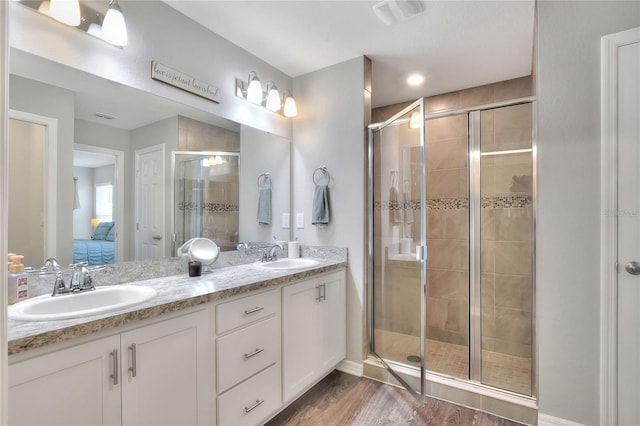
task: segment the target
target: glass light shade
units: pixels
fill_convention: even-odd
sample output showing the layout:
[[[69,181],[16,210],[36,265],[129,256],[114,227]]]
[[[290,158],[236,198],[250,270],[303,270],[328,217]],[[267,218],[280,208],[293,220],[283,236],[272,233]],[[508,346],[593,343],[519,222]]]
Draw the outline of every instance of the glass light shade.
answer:
[[[409,127],[412,128],[419,128],[421,124],[421,120],[420,113],[419,111],[415,111],[411,114],[410,118]]]
[[[128,41],[126,25],[122,11],[116,0],[112,0],[104,18],[101,37],[107,42],[119,46],[126,46]]]
[[[78,26],[81,22],[81,18],[80,5],[78,0],[51,0],[49,7],[49,15],[60,22],[72,26]]]
[[[102,27],[100,23],[100,21],[99,14],[97,14],[95,19],[89,26],[87,32],[92,35],[99,38],[102,38]]]
[[[251,72],[249,75],[249,82],[247,90],[247,100],[257,104],[262,104],[262,86],[260,81],[255,72]]]
[[[281,109],[281,104],[280,95],[278,90],[275,84],[271,83],[270,89],[268,91],[266,103],[266,108],[272,111],[276,112]]]
[[[297,116],[297,106],[295,100],[292,96],[287,96],[284,103],[284,115],[287,117],[293,117]]]
[[[43,0],[38,9],[38,11],[47,15],[50,15],[50,10],[49,12],[50,6],[50,0]]]

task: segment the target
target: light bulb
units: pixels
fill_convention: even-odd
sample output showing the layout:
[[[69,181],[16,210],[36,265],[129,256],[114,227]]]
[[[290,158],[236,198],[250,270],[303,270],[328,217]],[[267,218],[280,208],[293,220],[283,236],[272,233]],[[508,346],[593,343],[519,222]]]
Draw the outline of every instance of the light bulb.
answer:
[[[272,111],[276,112],[281,109],[281,103],[279,91],[274,83],[270,83],[270,87],[268,91],[266,103],[266,108]]]
[[[247,90],[247,100],[257,104],[262,104],[262,86],[260,80],[255,72],[251,72],[249,75],[249,84]]]
[[[284,103],[284,115],[287,117],[293,117],[297,116],[297,106],[295,100],[292,96],[287,96]]]
[[[128,41],[126,25],[122,11],[117,1],[118,0],[111,0],[102,25],[102,38],[109,43],[119,46],[126,46]]]
[[[49,7],[49,15],[55,19],[67,25],[74,26],[80,25],[81,19],[80,5],[78,0],[51,0]]]

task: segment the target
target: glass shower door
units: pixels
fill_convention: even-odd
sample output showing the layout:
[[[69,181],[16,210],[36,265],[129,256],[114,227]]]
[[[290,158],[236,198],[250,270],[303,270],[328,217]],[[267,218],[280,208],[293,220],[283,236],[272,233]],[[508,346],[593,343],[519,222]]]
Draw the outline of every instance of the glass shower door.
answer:
[[[370,228],[371,275],[373,280],[373,300],[372,350],[386,365],[390,372],[408,388],[424,397],[425,345],[425,331],[423,325],[426,321],[426,254],[424,249],[426,242],[426,222],[423,210],[425,205],[424,117],[423,100],[420,99],[383,124],[370,130],[369,147],[369,190],[372,222]]]

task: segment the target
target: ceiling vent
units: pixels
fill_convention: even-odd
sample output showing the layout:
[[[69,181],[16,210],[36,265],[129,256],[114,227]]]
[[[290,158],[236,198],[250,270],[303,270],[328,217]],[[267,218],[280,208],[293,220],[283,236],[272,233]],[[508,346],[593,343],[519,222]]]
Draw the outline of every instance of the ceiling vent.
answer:
[[[112,120],[117,118],[118,117],[105,113],[100,112],[96,112],[93,114],[97,117],[108,120]]]
[[[373,6],[374,13],[381,21],[387,25],[389,25],[406,20],[423,12],[424,10],[422,2],[419,0],[385,0]]]

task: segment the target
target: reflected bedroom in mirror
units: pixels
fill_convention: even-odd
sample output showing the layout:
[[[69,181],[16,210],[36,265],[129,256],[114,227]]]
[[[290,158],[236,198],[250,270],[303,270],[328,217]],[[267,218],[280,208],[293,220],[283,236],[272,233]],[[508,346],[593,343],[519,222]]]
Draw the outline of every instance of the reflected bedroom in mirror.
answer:
[[[223,251],[235,250],[240,241],[264,242],[290,239],[290,228],[282,223],[289,213],[290,179],[290,143],[288,139],[227,120],[205,111],[104,79],[13,48],[10,63],[9,186],[9,251],[24,255],[24,265],[40,268],[47,258],[54,257],[63,265],[81,262],[97,265],[175,257],[177,248],[191,237],[211,238]],[[273,219],[269,224],[259,223],[257,216],[260,189],[255,182],[266,172],[272,180],[271,214]]]

